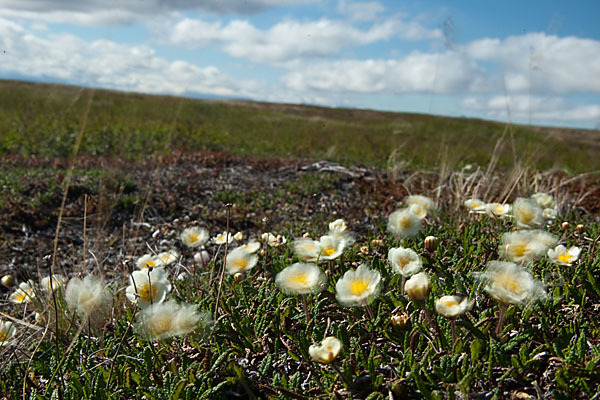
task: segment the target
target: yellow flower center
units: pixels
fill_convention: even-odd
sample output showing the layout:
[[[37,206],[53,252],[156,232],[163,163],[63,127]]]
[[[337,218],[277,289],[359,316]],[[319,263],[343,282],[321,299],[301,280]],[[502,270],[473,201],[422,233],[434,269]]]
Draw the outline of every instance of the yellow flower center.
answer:
[[[4,342],[5,341],[9,338],[8,333],[8,331],[0,331],[0,342]]]
[[[522,210],[520,214],[521,215],[521,219],[523,223],[529,223],[533,218],[533,213],[529,210]]]
[[[398,265],[402,271],[405,267],[406,267],[406,265],[410,263],[410,259],[409,259],[406,257],[400,257],[398,260]]]
[[[481,204],[477,202],[472,202],[471,204],[471,208],[474,209],[481,206]]]
[[[246,268],[248,264],[248,261],[244,258],[238,258],[234,260],[233,261],[233,265],[239,269],[240,270],[242,270]]]
[[[502,274],[496,278],[496,282],[498,285],[506,290],[511,292],[515,294],[518,294],[523,291],[522,285],[512,276],[507,274]]]
[[[354,295],[359,296],[363,294],[367,289],[369,285],[367,280],[361,278],[353,281],[350,285],[350,290]]]
[[[138,290],[138,294],[140,298],[147,302],[149,302],[156,297],[158,293],[158,288],[154,285],[149,284],[151,283],[146,283]]]
[[[498,205],[494,207],[495,211],[498,213],[503,213],[504,209],[502,206]]]
[[[521,257],[525,256],[526,252],[526,246],[524,245],[515,245],[514,248],[514,254],[519,257]]]
[[[571,257],[568,253],[564,252],[560,252],[562,253],[559,253],[557,258],[558,260],[567,264],[570,263],[571,259]]]
[[[15,301],[20,303],[25,301],[27,297],[27,294],[23,291],[21,291],[17,293],[14,299]]]
[[[401,219],[400,224],[403,229],[407,229],[411,227],[411,223],[410,219],[405,217]]]
[[[156,261],[152,259],[145,261],[144,266],[146,268],[154,268],[156,265]]]
[[[326,256],[330,256],[335,253],[335,249],[333,248],[328,248],[323,250],[323,255]]]
[[[297,283],[304,286],[308,285],[308,282],[307,277],[305,273],[299,273],[291,277],[291,281],[295,283]]]
[[[459,303],[454,300],[445,300],[441,302],[444,306],[450,308],[448,307],[453,307],[459,305],[457,304]]]
[[[194,243],[198,241],[199,237],[199,234],[197,233],[192,233],[189,237],[189,239],[190,243]]]

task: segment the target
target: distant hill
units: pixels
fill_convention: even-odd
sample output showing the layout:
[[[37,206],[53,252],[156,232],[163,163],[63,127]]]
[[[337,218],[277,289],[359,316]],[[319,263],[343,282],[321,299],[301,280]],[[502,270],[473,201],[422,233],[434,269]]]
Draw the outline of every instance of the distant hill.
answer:
[[[52,157],[66,157],[70,155],[81,128],[85,128],[81,140],[79,151],[87,154],[128,158],[137,158],[174,151],[218,150],[244,156],[307,159],[325,159],[348,164],[359,164],[408,168],[461,168],[468,164],[477,164],[485,168],[492,159],[501,168],[515,165],[545,169],[558,168],[571,173],[600,170],[600,131],[590,130],[514,125],[477,119],[457,118],[417,114],[232,100],[213,99],[209,100],[93,89],[64,85],[0,80],[0,154],[42,155]]]

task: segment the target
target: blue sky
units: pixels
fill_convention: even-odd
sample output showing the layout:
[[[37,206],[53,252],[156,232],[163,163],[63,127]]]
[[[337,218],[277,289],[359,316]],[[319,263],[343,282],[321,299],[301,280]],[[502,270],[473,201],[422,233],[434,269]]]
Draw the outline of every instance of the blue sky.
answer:
[[[267,101],[428,113],[546,125],[600,128],[600,2],[596,1],[471,1],[229,0],[0,0],[0,78],[17,78],[141,92],[207,97],[243,98]]]

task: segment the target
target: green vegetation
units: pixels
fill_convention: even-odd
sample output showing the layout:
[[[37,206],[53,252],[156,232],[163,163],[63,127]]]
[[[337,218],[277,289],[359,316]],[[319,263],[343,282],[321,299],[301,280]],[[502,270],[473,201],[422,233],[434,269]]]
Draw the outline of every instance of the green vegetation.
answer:
[[[545,394],[557,399],[588,398],[598,394],[600,351],[600,325],[595,315],[600,295],[600,261],[594,254],[600,235],[599,225],[588,225],[582,233],[575,231],[575,215],[564,216],[573,223],[564,231],[556,221],[548,230],[569,245],[583,249],[578,262],[569,267],[554,265],[546,258],[527,264],[535,277],[546,283],[548,299],[525,307],[509,305],[501,334],[495,334],[499,304],[485,293],[475,277],[489,260],[497,259],[501,234],[511,230],[512,222],[470,215],[465,211],[455,214],[440,212],[417,238],[398,241],[383,230],[358,238],[358,243],[344,252],[343,258],[321,265],[330,274],[324,291],[308,297],[309,323],[305,318],[300,297],[283,294],[274,284],[274,275],[297,260],[287,246],[266,248],[257,267],[240,280],[226,274],[214,323],[185,337],[149,342],[140,331],[130,326],[136,319],[136,308],[123,297],[124,280],[111,283],[115,310],[98,335],[87,335],[87,326],[68,310],[58,294],[59,313],[51,305],[40,311],[47,325],[24,318],[36,326],[18,325],[21,344],[1,347],[4,361],[0,379],[0,392],[17,399],[25,389],[29,398],[59,397],[65,399],[94,398],[103,399],[138,398],[161,399],[214,398],[225,399],[240,395],[249,398],[329,398],[334,393],[344,398],[418,398],[437,399],[458,398],[459,393],[472,396],[488,393],[499,399],[505,394],[539,396]],[[401,294],[401,276],[394,275],[386,259],[387,249],[403,244],[421,254],[425,270],[432,276],[431,291],[424,303],[438,325],[439,333],[427,322],[417,304]],[[364,307],[345,308],[335,301],[335,284],[346,271],[363,263],[382,274],[382,292],[372,304],[372,318]],[[209,270],[220,271],[223,266],[221,256],[204,271],[198,270],[183,280],[174,280],[175,264],[168,267],[174,287],[169,297],[195,305],[211,314],[215,313],[218,273],[210,280]],[[453,345],[449,320],[434,314],[434,301],[442,295],[461,293],[476,301],[472,310],[457,320],[457,339]],[[336,336],[342,343],[342,351],[331,366],[311,361],[307,348],[327,336]],[[436,234],[440,245],[431,252],[423,249],[423,236]],[[409,321],[403,326],[393,326],[390,317],[406,313]],[[192,265],[190,249],[182,248],[181,264]],[[326,230],[308,225],[307,229]]]
[[[0,209],[6,222],[0,236],[0,251],[34,247],[27,262],[44,278],[52,265],[68,279],[93,272],[104,277],[113,301],[108,313],[93,313],[97,327],[69,307],[61,289],[53,296],[39,287],[31,304],[4,302],[0,320],[14,322],[14,335],[0,325],[0,392],[8,398],[111,399],[307,399],[350,398],[372,399],[550,398],[559,399],[600,397],[600,257],[600,225],[580,209],[598,213],[597,182],[585,175],[572,178],[561,172],[541,172],[535,169],[559,166],[572,173],[600,169],[594,132],[570,142],[569,131],[511,127],[489,122],[427,116],[240,102],[216,102],[4,81],[0,85],[0,152],[8,162],[0,167]],[[579,259],[570,266],[556,265],[543,253],[537,259],[520,263],[543,284],[548,296],[525,306],[509,305],[506,310],[486,292],[477,274],[485,271],[489,261],[503,259],[502,235],[517,228],[511,219],[469,214],[462,204],[473,192],[492,202],[547,189],[559,203],[560,216],[543,228],[569,247],[581,247]],[[151,341],[139,324],[141,311],[125,297],[139,255],[177,249],[177,261],[165,267],[172,288],[167,299],[196,306],[210,316],[189,333]],[[327,232],[327,222],[344,217],[357,240],[336,259],[318,264],[328,277],[322,291],[304,297],[285,294],[275,284],[275,275],[298,260],[290,243],[307,232],[316,238]],[[275,225],[289,243],[275,248],[262,244],[257,266],[243,275],[224,275],[224,247],[206,243],[209,259],[204,266],[194,255],[199,249],[184,246],[179,237],[183,229],[200,224],[219,234],[227,226],[253,240]],[[207,161],[183,157],[162,165],[159,157],[197,150],[226,151],[237,156],[319,159],[388,168],[389,176],[381,177],[381,169],[357,179],[341,174],[287,171],[279,181],[268,176],[282,170],[268,167],[265,176],[249,173],[261,168],[259,161],[225,177],[226,157]],[[428,216],[423,230],[414,239],[395,239],[386,228],[388,214],[407,193],[435,193],[440,210]],[[388,260],[388,249],[401,246],[415,250],[431,278],[431,290],[422,305],[402,294],[403,277],[393,273]],[[381,290],[369,307],[343,307],[336,299],[336,284],[346,272],[362,263],[381,274]],[[435,313],[435,301],[443,295],[462,294],[475,302],[471,310],[456,319],[456,341],[449,320]],[[330,365],[312,361],[308,348],[332,335],[342,342],[342,350]],[[37,241],[55,231],[59,212],[65,211],[59,246],[39,254]],[[85,162],[73,169],[66,168],[81,138],[77,157]],[[424,237],[437,236],[438,247],[425,249]],[[97,155],[107,162],[84,166]],[[461,168],[472,162],[491,169]],[[67,182],[66,205],[60,209]],[[39,162],[45,156],[57,162]],[[435,321],[429,323],[424,307]]]
[[[423,115],[233,101],[210,101],[104,91],[65,86],[2,81],[0,85],[0,154],[40,155],[54,157],[69,157],[81,129],[85,127],[79,151],[85,154],[134,159],[180,151],[217,150],[244,156],[319,159],[324,158],[343,163],[386,166],[392,153],[403,167],[419,168],[458,167],[472,163],[487,165],[494,153],[499,159],[499,165],[505,167],[516,164],[544,169],[558,167],[573,173],[600,169],[600,161],[596,155],[600,146],[598,131],[583,132],[565,129],[512,126],[494,122]]]

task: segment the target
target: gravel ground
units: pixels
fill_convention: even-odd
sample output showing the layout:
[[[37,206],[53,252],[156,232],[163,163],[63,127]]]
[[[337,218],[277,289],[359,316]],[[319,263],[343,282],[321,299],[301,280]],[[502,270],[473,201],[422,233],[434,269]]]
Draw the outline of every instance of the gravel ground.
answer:
[[[437,173],[396,171],[394,178],[387,171],[357,166],[345,167],[327,162],[309,162],[277,159],[259,160],[235,157],[224,153],[175,154],[140,162],[131,162],[85,157],[78,160],[65,202],[57,244],[56,269],[66,273],[100,267],[106,274],[126,273],[123,263],[148,252],[148,246],[156,252],[180,247],[178,232],[191,225],[205,226],[213,236],[226,230],[228,210],[231,232],[241,231],[249,238],[270,231],[296,237],[307,231],[317,233],[326,230],[326,223],[343,217],[358,236],[385,226],[386,217],[409,192],[437,196],[444,209],[460,208],[460,201],[450,194],[472,189],[472,184],[487,179],[489,190],[486,200],[500,196],[508,178],[498,175],[490,179],[480,171],[441,176]],[[47,275],[53,260],[54,241],[69,164],[68,160],[15,157],[2,158],[4,168],[31,168],[48,173],[26,174],[20,178],[19,191],[3,187],[5,199],[0,209],[0,275],[11,273],[20,281]],[[531,177],[539,187],[558,185],[562,207],[576,208],[581,214],[596,215],[600,214],[600,185],[595,175],[570,178],[559,172],[548,172]],[[96,177],[80,171],[106,171]]]

